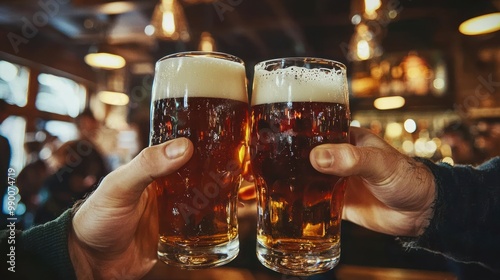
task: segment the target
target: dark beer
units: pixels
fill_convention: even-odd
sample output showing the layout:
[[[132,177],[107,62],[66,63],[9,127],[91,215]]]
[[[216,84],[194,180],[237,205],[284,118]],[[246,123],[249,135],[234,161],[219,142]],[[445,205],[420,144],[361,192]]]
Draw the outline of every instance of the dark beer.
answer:
[[[177,64],[181,67],[194,66],[188,68],[187,74],[198,71],[199,75],[183,76],[162,85],[170,87],[167,94],[161,94],[161,89],[155,88],[156,97],[152,104],[151,135],[151,146],[179,137],[189,138],[194,143],[194,154],[187,164],[174,173],[156,180],[153,184],[157,193],[159,224],[159,235],[158,253],[159,259],[167,263],[189,268],[217,266],[226,263],[235,257],[239,251],[237,213],[237,194],[240,183],[246,147],[248,120],[248,104],[245,91],[241,92],[242,87],[238,86],[232,94],[223,91],[219,94],[216,88],[224,88],[224,67],[220,68],[220,81],[215,88],[206,84],[198,85],[203,75],[214,75],[212,64],[221,64],[213,58],[189,58],[177,61],[169,61],[173,65]],[[188,91],[175,92],[170,89],[178,89],[177,83],[185,79]],[[164,69],[158,75],[172,74]],[[244,76],[240,83],[244,86]]]
[[[187,164],[176,173],[155,181],[158,197],[160,216],[160,238],[162,243],[178,243],[184,245],[217,245],[234,239],[237,235],[236,209],[230,206],[229,202],[235,199],[241,178],[242,162],[244,154],[248,104],[240,101],[216,98],[200,98],[194,97],[188,99],[186,105],[183,101],[174,98],[155,101],[154,106],[152,146],[174,138],[183,137],[189,138],[194,143],[195,153]]]
[[[300,275],[308,275],[329,270],[338,263],[340,252],[340,225],[342,214],[345,181],[339,177],[323,174],[314,169],[309,160],[309,155],[313,147],[327,143],[348,143],[349,111],[342,85],[342,78],[337,85],[330,77],[330,73],[315,75],[319,72],[306,69],[293,68],[267,72],[257,72],[254,84],[254,95],[251,113],[252,124],[250,149],[252,166],[257,189],[259,216],[257,234],[257,255],[263,264],[282,273]],[[333,86],[328,88],[329,81]]]

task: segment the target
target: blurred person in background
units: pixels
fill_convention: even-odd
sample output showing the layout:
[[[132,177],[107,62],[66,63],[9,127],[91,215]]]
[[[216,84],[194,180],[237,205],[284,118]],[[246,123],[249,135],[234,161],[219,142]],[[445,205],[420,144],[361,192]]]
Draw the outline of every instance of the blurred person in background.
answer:
[[[83,139],[68,142],[64,144],[55,152],[55,156],[62,160],[62,163],[58,170],[48,177],[44,182],[42,188],[43,196],[47,198],[41,204],[36,212],[33,223],[38,224],[53,220],[73,205],[75,201],[81,199],[87,194],[93,191],[100,179],[108,173],[108,169],[104,160],[101,155],[89,141]]]
[[[483,118],[478,120],[475,127],[477,132],[476,143],[479,148],[486,154],[486,158],[492,158],[500,155],[500,117],[493,117],[489,118]]]
[[[22,224],[18,223],[22,228],[27,229],[33,225],[34,216],[42,200],[40,194],[44,181],[50,174],[47,164],[42,160],[37,160],[26,165],[21,171],[17,177],[17,185],[21,198],[21,202],[25,204],[26,209],[22,217]]]
[[[41,192],[44,182],[49,176],[55,172],[59,165],[54,162],[56,161],[52,156],[61,144],[59,138],[50,134],[48,131],[37,131],[33,140],[25,143],[25,149],[27,156],[27,163],[18,174],[17,179],[17,185],[21,198],[21,202],[25,207],[25,211],[20,218],[21,223],[18,224],[23,228],[28,230],[33,224],[34,216],[41,203],[46,199],[44,196],[45,192]]]
[[[119,143],[118,138],[119,132],[115,129],[107,127],[104,123],[96,118],[91,110],[87,107],[80,115],[76,117],[75,121],[79,134],[79,138],[88,141],[92,144],[94,149],[100,153],[102,158],[105,160],[107,167],[111,170],[115,169],[121,165],[119,157],[117,154]]]
[[[69,208],[77,201],[93,190],[98,182],[103,177],[110,171],[105,157],[102,152],[99,142],[101,124],[94,116],[91,110],[87,108],[74,119],[79,133],[79,139],[67,142],[61,145],[51,156],[47,161],[51,171],[49,176],[44,181],[42,186],[38,195],[40,205],[35,213],[34,220],[34,224],[40,224],[52,220]]]
[[[475,140],[473,135],[470,130],[469,126],[468,126],[462,122],[453,122],[448,125],[444,127],[439,136],[442,141],[442,144],[448,145],[451,149],[452,158],[455,164],[469,164],[476,165],[482,163],[486,159],[484,153],[476,147]]]
[[[95,117],[90,109],[86,109],[75,118],[75,123],[80,134],[80,138],[88,140],[95,143],[99,133],[100,127],[100,123]]]

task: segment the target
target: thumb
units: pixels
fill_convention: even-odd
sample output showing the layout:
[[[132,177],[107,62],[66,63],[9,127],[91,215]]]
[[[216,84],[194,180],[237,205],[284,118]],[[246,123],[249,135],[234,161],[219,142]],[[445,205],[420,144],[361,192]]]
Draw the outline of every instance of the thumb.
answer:
[[[165,176],[175,171],[185,164],[191,157],[193,153],[193,145],[187,138],[179,138],[157,145],[146,148],[138,155],[127,164],[117,169],[104,178],[94,194],[101,198],[105,198],[114,204],[119,203],[116,206],[137,202],[144,189],[154,180],[160,177]]]
[[[353,146],[349,144],[324,144],[313,149],[310,154],[310,160],[313,167],[320,172],[344,177],[354,175],[367,175],[367,173],[371,173],[372,168],[377,166],[369,166],[371,162],[376,163],[379,161],[373,160],[367,160],[367,159],[377,155],[369,148],[361,148]]]
[[[340,144],[325,144],[315,147],[310,154],[310,159],[312,166],[320,172],[343,177],[348,176],[357,175],[373,182],[382,182],[391,176],[391,172],[405,159],[399,152],[379,137],[365,129],[350,127],[351,141],[354,145],[344,143]]]

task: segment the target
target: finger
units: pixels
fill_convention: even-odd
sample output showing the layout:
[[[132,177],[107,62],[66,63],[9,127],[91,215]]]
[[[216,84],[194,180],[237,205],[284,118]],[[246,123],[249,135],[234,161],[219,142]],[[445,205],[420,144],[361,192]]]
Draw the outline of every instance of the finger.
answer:
[[[191,157],[193,153],[193,145],[187,138],[178,138],[159,145],[146,148],[130,162],[112,172],[105,177],[96,191],[100,197],[105,197],[109,200],[114,200],[118,201],[122,204],[131,203],[138,200],[145,188],[155,179],[169,174],[175,171],[185,164]]]
[[[371,134],[366,134],[365,130],[353,129],[352,134],[352,142],[359,146],[354,146],[350,144],[326,144],[315,147],[310,154],[310,160],[313,167],[317,170],[323,173],[339,176],[347,176],[358,175],[366,179],[370,179],[373,181],[380,181],[389,176],[390,167],[397,163],[399,159],[396,155],[397,151],[385,144],[383,140]]]

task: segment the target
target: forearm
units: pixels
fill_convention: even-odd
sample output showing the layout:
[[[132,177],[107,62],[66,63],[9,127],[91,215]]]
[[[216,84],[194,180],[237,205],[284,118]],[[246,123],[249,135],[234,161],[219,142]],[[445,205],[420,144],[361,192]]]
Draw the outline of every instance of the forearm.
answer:
[[[477,168],[473,168],[469,166],[459,166],[453,167],[443,164],[436,165],[429,161],[421,160],[427,165],[434,175],[436,180],[436,199],[434,203],[434,214],[423,234],[417,238],[404,240],[404,246],[412,248],[418,248],[443,254],[458,261],[467,262],[477,262],[495,269],[500,269],[500,158],[497,158]]]

